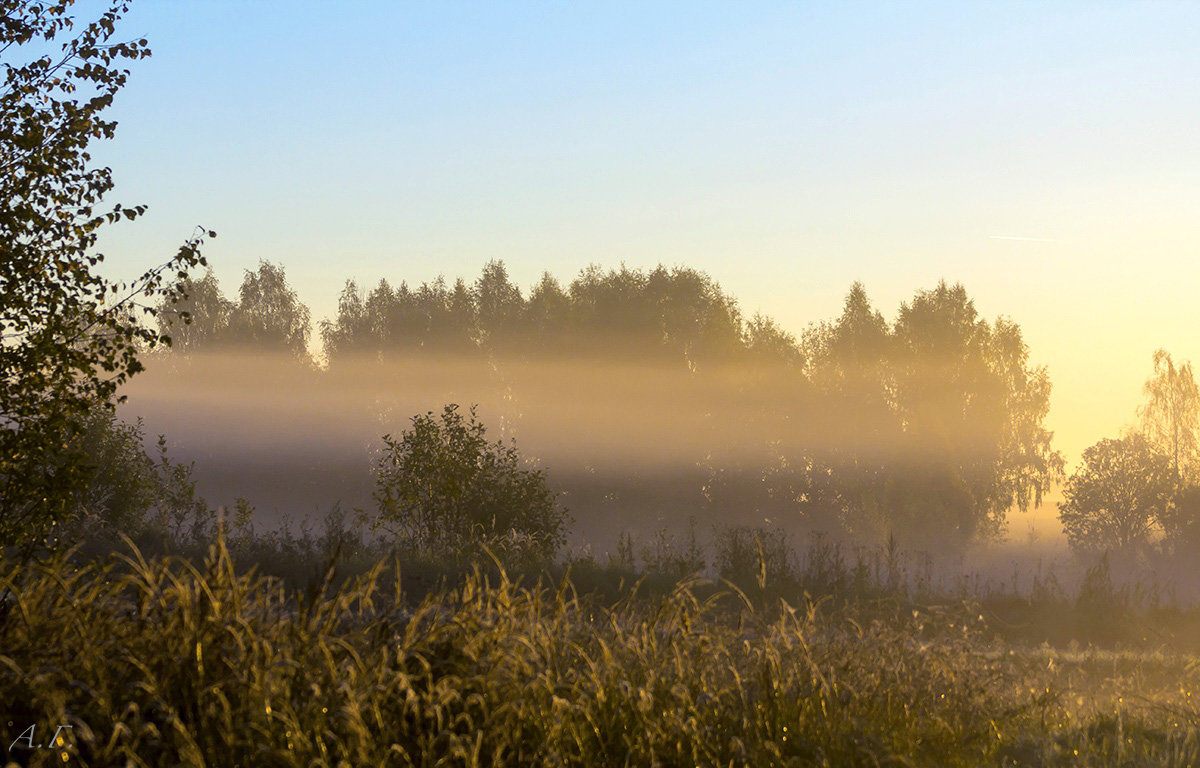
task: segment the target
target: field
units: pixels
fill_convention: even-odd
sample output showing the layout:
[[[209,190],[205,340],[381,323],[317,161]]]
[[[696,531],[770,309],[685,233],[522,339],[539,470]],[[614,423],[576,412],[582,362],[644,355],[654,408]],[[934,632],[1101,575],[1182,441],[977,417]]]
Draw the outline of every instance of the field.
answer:
[[[398,765],[874,766],[879,765],[1184,766],[1200,764],[1200,668],[1185,639],[1196,618],[1187,610],[1139,605],[1119,589],[1098,596],[1099,573],[1077,597],[941,597],[887,582],[861,566],[828,559],[783,572],[760,543],[753,563],[722,563],[729,580],[691,578],[669,571],[682,563],[577,562],[509,572],[500,557],[450,563],[395,556],[370,563],[369,552],[329,545],[326,539],[292,539],[287,555],[299,564],[298,542],[309,556],[307,566],[288,573],[243,540],[216,537],[205,556],[145,555],[130,541],[112,556],[64,556],[31,568],[7,560],[0,565],[0,582],[7,591],[0,628],[0,681],[10,718],[0,728],[7,759],[16,765]],[[1088,645],[1089,632],[1109,642]]]

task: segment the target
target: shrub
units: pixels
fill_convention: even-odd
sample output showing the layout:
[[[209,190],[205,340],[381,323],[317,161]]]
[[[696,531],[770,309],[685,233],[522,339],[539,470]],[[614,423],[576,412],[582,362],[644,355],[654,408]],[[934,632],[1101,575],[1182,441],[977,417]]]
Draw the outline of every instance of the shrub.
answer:
[[[98,403],[87,414],[74,447],[88,473],[88,481],[75,492],[71,501],[69,522],[56,534],[67,541],[84,540],[101,548],[116,543],[120,534],[141,538],[154,537],[179,543],[185,540],[198,541],[206,537],[215,523],[215,516],[197,492],[191,465],[174,462],[169,458],[165,436],[158,436],[156,457],[146,451],[143,421],[124,422],[110,409]]]
[[[1200,550],[1200,485],[1189,485],[1178,488],[1171,503],[1159,517],[1164,531],[1164,543],[1169,550],[1185,557],[1194,557]]]
[[[98,406],[88,413],[78,442],[83,463],[92,469],[89,482],[77,492],[74,502],[82,526],[94,532],[97,526],[132,533],[141,527],[148,511],[155,503],[158,480],[154,461],[143,449],[143,426],[140,420],[134,423],[122,422],[111,410]]]
[[[648,573],[666,577],[672,580],[680,580],[704,571],[706,565],[703,548],[697,540],[695,519],[691,517],[686,537],[682,543],[676,541],[676,537],[672,535],[664,528],[657,530],[649,543],[641,548],[641,558],[644,570]]]
[[[567,512],[559,506],[542,470],[525,469],[514,443],[487,442],[484,425],[477,420],[474,406],[465,417],[456,404],[450,404],[437,417],[431,412],[413,417],[412,426],[397,439],[384,435],[384,452],[376,466],[376,500],[379,505],[378,525],[402,542],[446,553],[474,553],[481,544],[519,544],[524,553],[551,558],[564,541],[568,520]]]
[[[716,570],[720,576],[748,589],[755,582],[762,588],[768,583],[775,584],[792,582],[795,576],[792,564],[791,549],[786,533],[780,529],[753,528],[745,526],[730,526],[718,530],[714,545]]]

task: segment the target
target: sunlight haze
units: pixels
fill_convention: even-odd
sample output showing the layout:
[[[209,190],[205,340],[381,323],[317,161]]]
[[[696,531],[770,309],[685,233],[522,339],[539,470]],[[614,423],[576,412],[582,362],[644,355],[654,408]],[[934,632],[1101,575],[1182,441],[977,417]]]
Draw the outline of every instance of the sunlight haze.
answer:
[[[712,275],[748,315],[763,311],[794,333],[837,314],[851,282],[862,280],[875,306],[891,319],[902,301],[943,278],[964,283],[983,317],[1009,316],[1022,326],[1034,361],[1047,365],[1054,387],[1049,424],[1071,465],[1086,446],[1132,422],[1154,350],[1163,346],[1180,359],[1200,360],[1197,247],[1200,243],[1200,155],[1197,151],[1200,8],[1186,4],[914,4],[626,4],[244,3],[210,1],[135,4],[124,29],[150,39],[155,56],[137,65],[115,108],[118,138],[95,154],[115,169],[120,200],[150,204],[146,220],[105,235],[108,272],[123,276],[162,260],[198,222],[221,234],[206,252],[226,293],[262,258],[282,264],[316,321],[333,316],[341,286],[475,276],[487,260],[500,259],[526,291],[546,269],[566,283],[586,265],[688,265]]]

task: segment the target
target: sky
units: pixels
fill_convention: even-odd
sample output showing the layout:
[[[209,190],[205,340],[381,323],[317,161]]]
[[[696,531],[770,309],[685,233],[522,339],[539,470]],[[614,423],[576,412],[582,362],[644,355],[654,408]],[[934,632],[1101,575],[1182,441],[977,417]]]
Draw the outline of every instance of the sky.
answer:
[[[141,0],[123,21],[123,37],[148,37],[154,56],[138,63],[110,115],[120,123],[117,138],[92,153],[116,173],[115,202],[150,205],[146,218],[113,228],[102,240],[109,275],[129,278],[170,257],[197,223],[220,234],[204,251],[228,295],[261,258],[279,262],[316,320],[332,316],[344,281],[473,279],[488,260],[503,259],[514,281],[528,289],[545,270],[567,282],[585,266],[687,265],[708,272],[751,314],[763,312],[797,335],[810,323],[835,317],[852,282],[860,280],[889,320],[903,301],[943,279],[964,284],[983,317],[1009,316],[1022,327],[1035,363],[1045,365],[1055,386],[1049,423],[1071,464],[1086,446],[1131,424],[1157,347],[1200,363],[1200,253],[1200,98],[1200,5],[1189,3],[532,3]]]

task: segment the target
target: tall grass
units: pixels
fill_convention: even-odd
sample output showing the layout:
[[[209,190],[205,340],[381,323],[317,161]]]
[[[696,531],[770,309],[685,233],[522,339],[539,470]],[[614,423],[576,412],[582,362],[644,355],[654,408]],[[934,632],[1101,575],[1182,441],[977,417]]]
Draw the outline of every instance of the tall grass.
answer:
[[[59,725],[73,726],[62,750],[13,748],[7,758],[20,764],[277,766],[604,765],[1040,765],[1192,765],[1200,758],[1196,734],[1200,719],[1182,692],[1172,698],[1155,688],[1151,703],[1077,697],[1043,656],[1009,654],[986,643],[985,627],[972,605],[916,611],[891,602],[868,613],[818,600],[760,606],[736,588],[717,589],[686,579],[665,595],[628,594],[614,603],[577,595],[571,578],[520,585],[495,566],[476,568],[454,587],[430,592],[417,604],[405,601],[403,567],[381,565],[337,585],[333,573],[303,589],[236,567],[222,536],[200,565],[181,558],[144,558],[135,547],[106,562],[74,563],[65,555],[29,568],[0,561],[0,586],[12,593],[0,625],[0,685],[8,717],[0,720],[0,746],[9,747],[30,723],[47,735]],[[1197,678],[1194,668],[1163,675],[1173,685]]]

